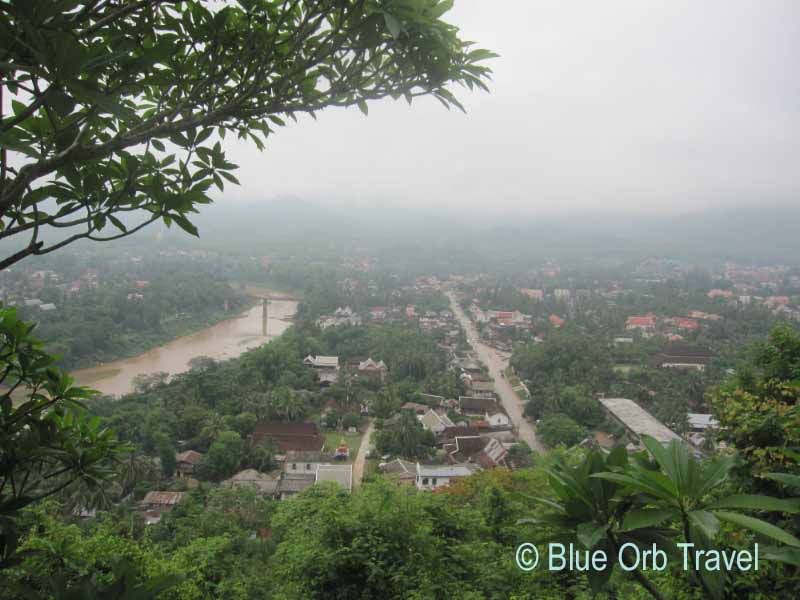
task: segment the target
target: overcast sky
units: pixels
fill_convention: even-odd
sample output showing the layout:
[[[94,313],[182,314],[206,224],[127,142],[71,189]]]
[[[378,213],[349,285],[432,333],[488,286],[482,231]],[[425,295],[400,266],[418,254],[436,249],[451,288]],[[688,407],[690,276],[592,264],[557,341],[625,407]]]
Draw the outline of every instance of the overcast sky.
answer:
[[[684,212],[722,205],[800,201],[800,3],[795,0],[640,0],[618,1],[458,0],[448,20],[461,28],[464,37],[502,55],[491,62],[494,72],[491,94],[455,89],[469,113],[449,112],[431,98],[409,105],[391,100],[371,103],[369,118],[355,108],[324,111],[316,122],[306,119],[277,131],[262,154],[249,144],[227,140],[230,159],[240,164],[241,188],[226,188],[225,199],[256,199],[287,194],[326,202],[444,208],[475,214],[482,210],[545,213],[609,210]]]

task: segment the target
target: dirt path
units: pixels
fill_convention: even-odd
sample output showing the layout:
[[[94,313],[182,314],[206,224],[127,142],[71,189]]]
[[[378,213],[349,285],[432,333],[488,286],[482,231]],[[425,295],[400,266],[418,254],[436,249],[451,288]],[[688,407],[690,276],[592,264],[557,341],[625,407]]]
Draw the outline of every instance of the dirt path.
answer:
[[[370,439],[374,426],[374,421],[370,420],[362,438],[359,449],[353,464],[353,486],[356,487],[360,485],[363,478],[367,453],[369,449]]]
[[[479,335],[474,325],[458,304],[453,293],[449,293],[448,296],[450,300],[452,311],[466,332],[469,341],[479,358],[488,368],[489,374],[494,380],[495,389],[513,424],[517,427],[519,438],[527,443],[534,451],[545,454],[546,450],[536,436],[535,429],[527,419],[523,417],[524,402],[513,389],[505,377],[504,371],[508,365],[508,358],[500,353],[479,341]]]

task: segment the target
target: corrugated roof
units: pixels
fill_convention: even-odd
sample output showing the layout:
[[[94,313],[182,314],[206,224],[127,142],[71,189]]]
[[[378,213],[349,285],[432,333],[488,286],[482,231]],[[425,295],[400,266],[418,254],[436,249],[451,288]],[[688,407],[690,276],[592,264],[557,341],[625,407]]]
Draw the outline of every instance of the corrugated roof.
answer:
[[[183,496],[183,492],[167,491],[152,491],[147,493],[142,502],[142,503],[150,505],[172,506],[180,502]]]
[[[317,468],[316,477],[316,482],[327,481],[332,481],[339,484],[345,489],[349,491],[352,489],[352,465],[337,465],[331,464],[329,465],[321,465]]]
[[[648,435],[665,445],[672,440],[681,440],[680,437],[633,401],[625,398],[605,398],[599,400],[602,405],[631,431],[638,436]]]
[[[474,471],[465,465],[421,465],[417,464],[417,477],[463,477],[471,475]]]

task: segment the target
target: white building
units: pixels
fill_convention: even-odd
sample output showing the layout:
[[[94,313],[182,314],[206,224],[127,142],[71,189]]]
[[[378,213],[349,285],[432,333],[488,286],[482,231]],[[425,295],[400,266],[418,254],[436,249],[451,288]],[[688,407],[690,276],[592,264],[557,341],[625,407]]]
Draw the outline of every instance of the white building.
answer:
[[[348,492],[352,491],[353,484],[352,477],[352,464],[322,464],[317,468],[316,475],[316,483],[324,481],[331,481],[337,483]]]
[[[417,463],[416,485],[417,489],[427,491],[434,490],[446,486],[455,481],[461,478],[470,476],[478,467],[467,465],[438,465],[424,466]]]

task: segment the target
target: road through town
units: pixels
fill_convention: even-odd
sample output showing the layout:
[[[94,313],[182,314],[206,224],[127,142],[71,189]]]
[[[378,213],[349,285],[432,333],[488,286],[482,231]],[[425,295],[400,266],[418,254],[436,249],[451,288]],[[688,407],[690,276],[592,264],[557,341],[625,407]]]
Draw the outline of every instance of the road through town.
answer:
[[[370,444],[370,438],[374,429],[374,420],[370,420],[362,438],[360,446],[353,464],[353,472],[352,474],[354,487],[360,486],[364,474],[366,459]]]
[[[517,427],[519,438],[524,441],[535,451],[539,453],[546,453],[545,449],[537,437],[533,426],[523,415],[524,403],[506,379],[504,371],[508,364],[508,359],[495,350],[479,341],[479,335],[474,325],[458,304],[454,295],[451,291],[448,295],[450,300],[451,308],[456,317],[467,334],[467,337],[477,356],[488,368],[490,376],[494,379],[495,389],[513,424]]]

